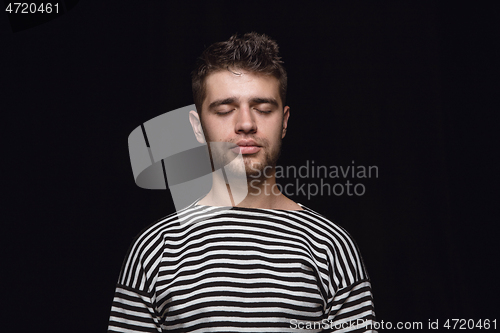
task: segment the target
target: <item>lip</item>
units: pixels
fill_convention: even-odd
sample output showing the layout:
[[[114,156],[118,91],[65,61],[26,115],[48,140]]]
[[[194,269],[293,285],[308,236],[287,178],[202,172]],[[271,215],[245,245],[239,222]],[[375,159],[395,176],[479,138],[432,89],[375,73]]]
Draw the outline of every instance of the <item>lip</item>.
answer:
[[[238,154],[240,153],[244,155],[248,154],[252,154],[256,153],[261,150],[261,146],[258,145],[254,140],[248,139],[243,139],[236,142],[237,146],[231,149],[234,153]]]
[[[261,147],[257,146],[237,146],[233,148],[230,150],[237,154],[241,153],[242,155],[258,153],[256,152],[260,151]]]
[[[250,139],[243,139],[236,142],[236,145],[241,146],[255,146],[260,147],[254,140]]]

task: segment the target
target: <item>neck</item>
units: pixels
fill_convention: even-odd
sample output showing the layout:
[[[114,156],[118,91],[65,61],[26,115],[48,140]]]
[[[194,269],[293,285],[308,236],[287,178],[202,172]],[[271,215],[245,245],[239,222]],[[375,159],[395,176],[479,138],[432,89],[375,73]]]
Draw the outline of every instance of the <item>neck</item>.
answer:
[[[213,173],[213,184],[210,191],[199,203],[204,205],[219,206],[227,206],[251,208],[276,209],[302,209],[298,205],[283,195],[279,190],[276,184],[275,170],[273,167],[272,171],[267,172],[266,177],[256,178],[248,177],[248,179],[235,179],[225,173],[222,168]]]

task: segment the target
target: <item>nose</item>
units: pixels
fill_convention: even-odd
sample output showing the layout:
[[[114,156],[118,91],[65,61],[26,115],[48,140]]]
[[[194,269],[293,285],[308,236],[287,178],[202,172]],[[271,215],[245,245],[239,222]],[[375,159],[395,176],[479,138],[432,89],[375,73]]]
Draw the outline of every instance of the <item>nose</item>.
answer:
[[[249,106],[241,106],[237,113],[235,128],[236,133],[242,134],[253,133],[257,132],[257,125],[255,121],[254,115],[253,115]]]

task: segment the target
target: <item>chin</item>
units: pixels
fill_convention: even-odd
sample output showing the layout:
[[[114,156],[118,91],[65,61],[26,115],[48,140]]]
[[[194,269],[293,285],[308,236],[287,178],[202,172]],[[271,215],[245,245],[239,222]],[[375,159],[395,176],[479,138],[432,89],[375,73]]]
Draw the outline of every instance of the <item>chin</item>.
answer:
[[[249,158],[247,159],[244,158],[245,169],[247,176],[251,177],[252,176],[259,178],[263,175],[263,171],[266,166],[265,164],[260,161],[255,161]]]
[[[226,166],[226,171],[238,177],[245,177],[249,180],[262,178],[264,174],[264,170],[269,164],[270,160],[265,155],[257,153],[257,154],[240,155],[242,156],[243,163],[239,162],[235,163],[224,163]],[[225,156],[225,160],[229,160],[229,156]]]

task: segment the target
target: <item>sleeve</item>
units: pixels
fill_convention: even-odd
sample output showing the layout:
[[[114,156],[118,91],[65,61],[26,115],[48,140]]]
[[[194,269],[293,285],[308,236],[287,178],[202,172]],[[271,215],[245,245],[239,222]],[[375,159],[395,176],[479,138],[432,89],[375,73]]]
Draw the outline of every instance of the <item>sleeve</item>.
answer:
[[[331,304],[331,308],[328,320],[328,325],[331,329],[330,332],[377,332],[374,328],[375,326],[375,315],[370,279],[365,279],[357,282],[345,288],[338,290],[335,295]]]
[[[155,283],[157,276],[159,263],[162,251],[162,246],[161,237],[150,233],[142,233],[135,240],[130,247],[123,263],[114,296],[109,321],[108,332],[118,332],[122,333],[129,332],[162,332],[161,325],[161,316],[157,310],[156,303]]]
[[[328,314],[328,321],[330,332],[376,332],[377,324],[375,320],[375,315],[371,284],[370,279],[367,272],[358,247],[356,243],[346,230],[338,226],[333,234],[333,244],[334,244],[331,258],[329,271],[330,277],[329,285]]]
[[[159,319],[154,309],[151,295],[117,283],[109,321],[108,332],[162,332],[159,322]]]

